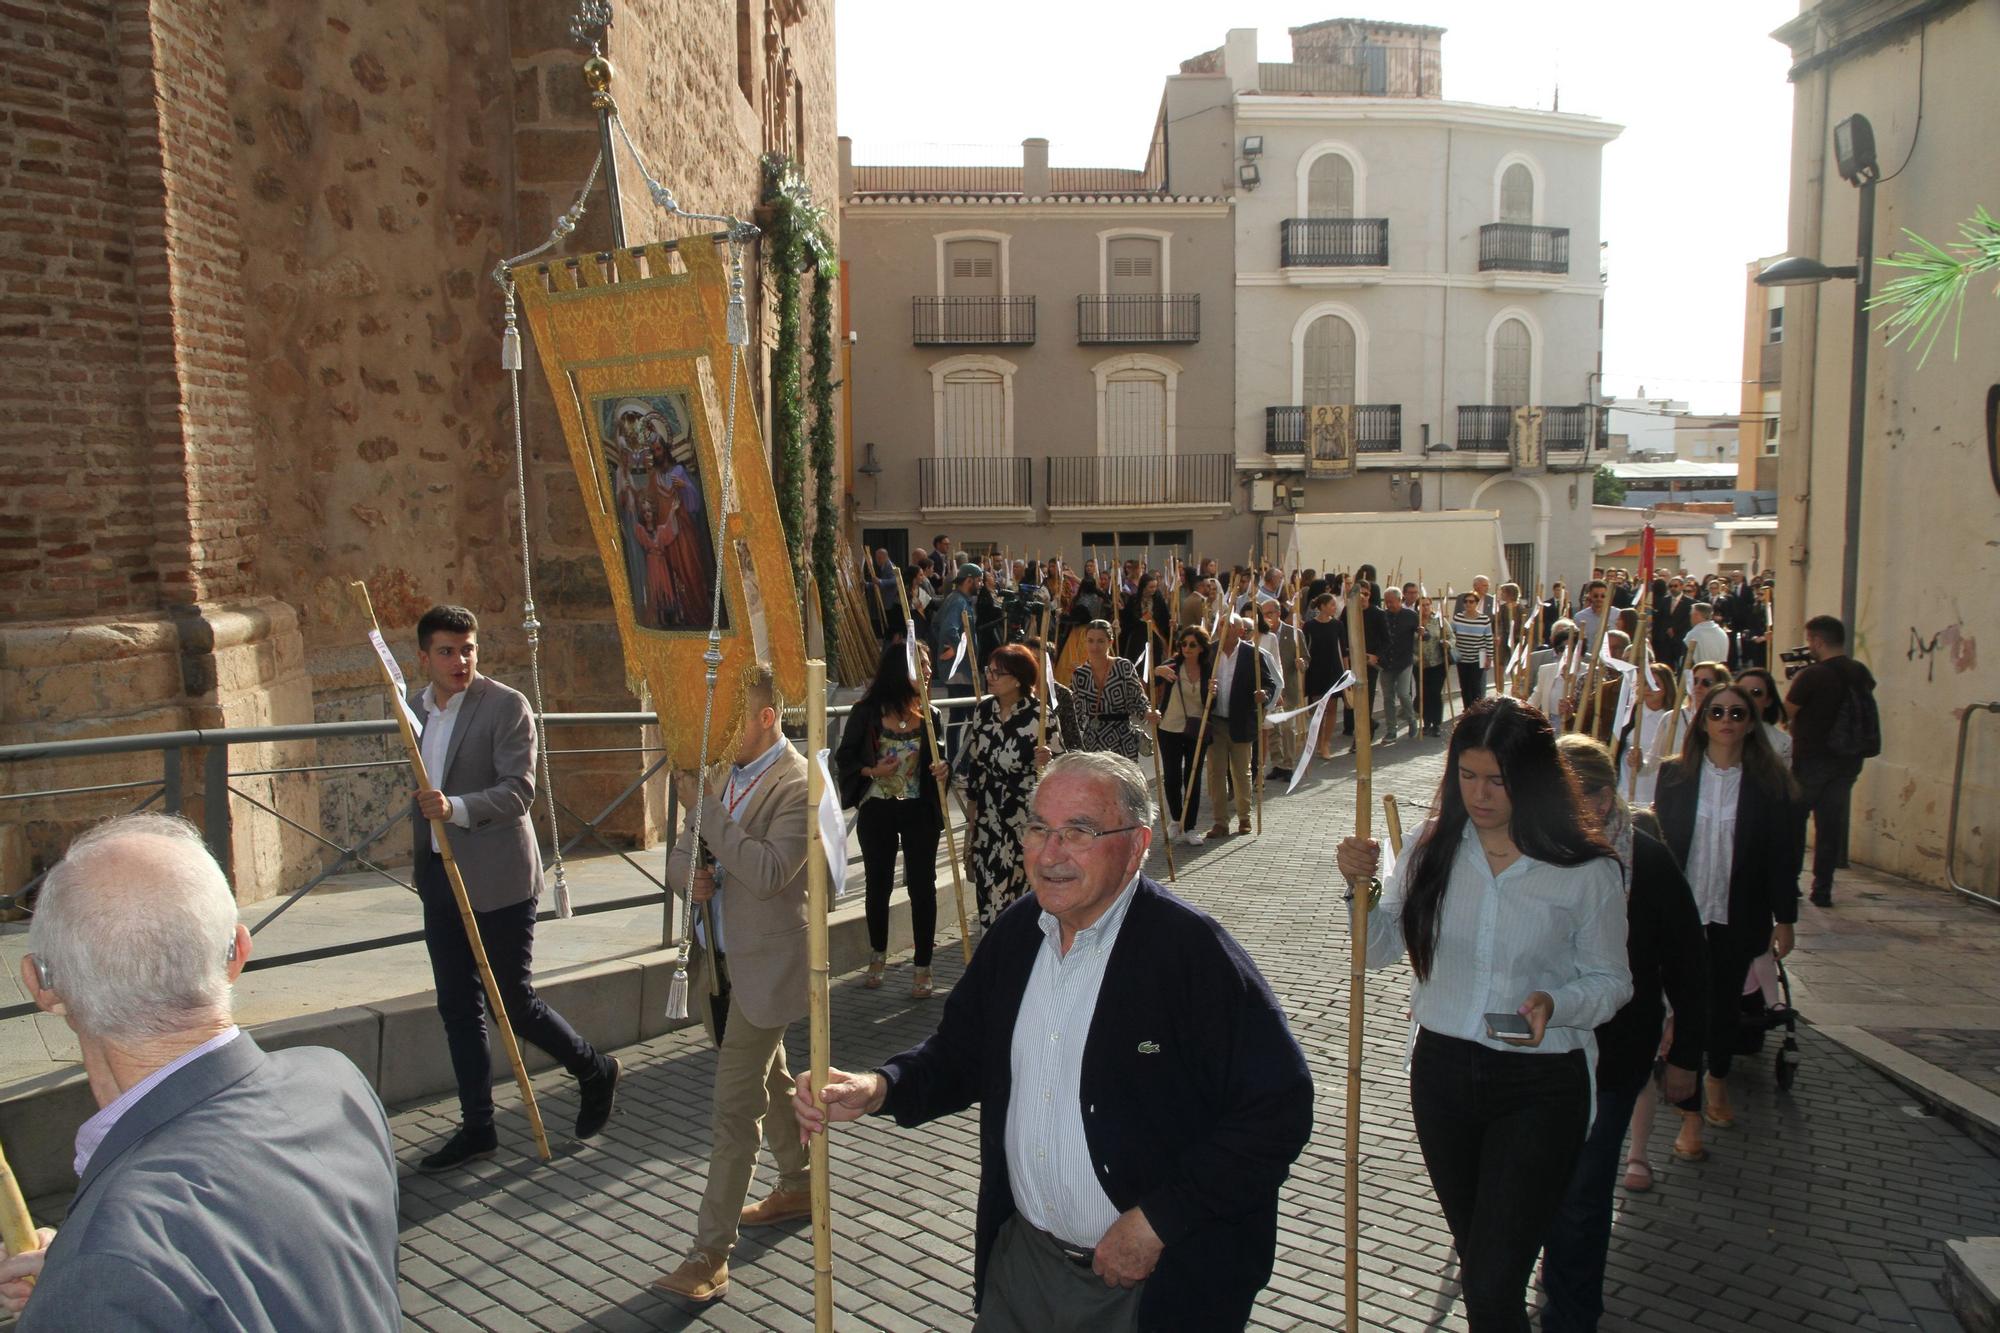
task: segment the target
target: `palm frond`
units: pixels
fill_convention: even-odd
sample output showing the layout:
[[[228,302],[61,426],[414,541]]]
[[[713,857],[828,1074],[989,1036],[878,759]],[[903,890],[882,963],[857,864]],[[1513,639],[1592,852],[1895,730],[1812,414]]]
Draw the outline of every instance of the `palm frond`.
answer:
[[[1952,349],[1954,362],[1958,356],[1966,294],[1973,276],[2000,271],[2000,222],[1982,205],[1972,218],[1959,225],[1961,241],[1941,245],[1904,228],[1904,234],[1915,248],[1893,253],[1877,261],[1882,266],[1906,271],[1888,283],[1867,303],[1868,310],[1885,309],[1889,312],[1877,327],[1888,334],[1886,341],[1891,347],[1903,338],[1919,350],[1919,367],[1925,363],[1949,316],[1954,334]]]

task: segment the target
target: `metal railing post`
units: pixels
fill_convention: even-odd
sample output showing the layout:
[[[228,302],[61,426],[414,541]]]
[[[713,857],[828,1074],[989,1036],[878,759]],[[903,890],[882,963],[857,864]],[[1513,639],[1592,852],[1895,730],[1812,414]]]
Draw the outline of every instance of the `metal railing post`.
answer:
[[[174,815],[182,814],[183,807],[183,751],[178,747],[167,747],[162,750],[162,804],[165,812]]]
[[[218,739],[207,747],[204,758],[203,825],[204,840],[215,859],[228,876],[231,870],[233,836],[229,795],[229,746],[226,740]],[[232,893],[236,887],[231,875]]]

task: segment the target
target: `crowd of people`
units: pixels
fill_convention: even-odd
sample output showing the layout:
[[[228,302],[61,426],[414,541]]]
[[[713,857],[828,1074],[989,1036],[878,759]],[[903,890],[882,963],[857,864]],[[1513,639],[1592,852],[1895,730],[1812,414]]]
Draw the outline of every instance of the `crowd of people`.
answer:
[[[1252,835],[1266,784],[1333,752],[1334,716],[1369,700],[1374,745],[1450,738],[1433,811],[1391,866],[1373,840],[1343,840],[1337,870],[1381,894],[1358,946],[1371,969],[1407,961],[1414,973],[1410,1091],[1418,1141],[1457,1250],[1472,1329],[1527,1328],[1524,1292],[1540,1257],[1546,1330],[1597,1328],[1615,1189],[1651,1189],[1648,1133],[1658,1105],[1681,1117],[1674,1157],[1705,1160],[1705,1131],[1736,1123],[1728,1082],[1747,1010],[1773,1004],[1772,977],[1792,945],[1810,819],[1813,902],[1827,907],[1845,854],[1847,793],[1880,739],[1869,678],[1831,616],[1807,621],[1807,657],[1783,683],[1771,668],[1769,594],[1757,586],[1592,576],[1576,603],[1475,576],[1464,593],[1377,574],[1185,563],[962,560],[943,537],[905,571],[874,554],[882,656],[835,745],[833,772],[862,849],[869,989],[885,984],[895,884],[910,900],[913,1001],[933,996],[939,844],[958,801],[981,927],[971,964],[946,1001],[936,1035],[870,1073],[835,1072],[820,1099],[788,1068],[783,1037],[806,1007],[807,760],[783,732],[786,703],[768,666],[750,672],[741,738],[668,856],[668,884],[695,910],[691,993],[717,1052],[709,1170],[687,1259],[655,1285],[694,1306],[724,1298],[741,1232],[807,1217],[812,1176],[803,1138],[868,1113],[911,1127],[981,1104],[974,1297],[981,1329],[1240,1328],[1273,1269],[1280,1184],[1313,1132],[1314,1085],[1280,1002],[1228,930],[1144,874],[1154,845]],[[136,815],[81,836],[44,886],[21,975],[35,1001],[77,1030],[100,1111],[78,1137],[79,1201],[44,1247],[0,1262],[0,1300],[34,1326],[386,1327],[395,1321],[395,1176],[382,1109],[358,1074],[329,1053],[264,1053],[230,1021],[228,989],[250,951],[219,870],[189,825]],[[540,875],[526,816],[535,791],[534,727],[522,696],[478,673],[476,617],[438,606],[418,626],[424,685],[412,695],[434,786],[415,793],[417,874],[442,1019],[460,1089],[461,1125],[418,1169],[448,1173],[495,1151],[486,1004],[438,861],[450,836],[514,1028],[579,1080],[578,1139],[598,1134],[614,1113],[621,1071],[537,996],[528,976]],[[760,1141],[779,1166],[775,1190],[749,1201]]]

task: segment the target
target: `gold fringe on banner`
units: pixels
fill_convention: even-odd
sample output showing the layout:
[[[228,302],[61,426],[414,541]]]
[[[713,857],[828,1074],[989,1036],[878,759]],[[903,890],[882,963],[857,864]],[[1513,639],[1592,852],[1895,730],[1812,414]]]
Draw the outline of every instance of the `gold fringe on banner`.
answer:
[[[722,656],[708,750],[711,759],[729,754],[741,724],[743,672],[758,659],[770,662],[782,693],[802,699],[806,679],[803,625],[746,366],[735,391],[734,482],[726,525],[719,513],[731,359],[726,335],[727,241],[717,235],[557,261],[515,271],[520,301],[546,374],[609,586],[630,682],[646,681],[658,712],[661,742],[673,767],[692,770],[700,759],[702,700],[717,558],[723,572]]]

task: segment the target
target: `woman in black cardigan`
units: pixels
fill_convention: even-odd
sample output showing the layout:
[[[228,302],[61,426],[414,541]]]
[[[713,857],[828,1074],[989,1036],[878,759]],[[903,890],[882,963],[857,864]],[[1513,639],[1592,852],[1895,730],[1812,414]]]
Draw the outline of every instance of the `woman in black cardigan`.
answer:
[[[927,747],[922,696],[910,677],[903,635],[897,631],[885,645],[874,681],[847,717],[833,760],[843,808],[858,808],[857,833],[864,864],[864,910],[872,955],[864,984],[872,990],[882,985],[889,934],[889,905],[900,843],[914,940],[912,999],[932,995],[931,963],[937,913],[935,860],[946,816],[941,785],[934,777]],[[934,734],[942,734],[943,720],[934,707],[929,711]],[[917,670],[928,675],[927,652],[917,647]]]
[[[1628,960],[1634,985],[1633,998],[1597,1030],[1597,1114],[1544,1247],[1542,1333],[1591,1333],[1603,1315],[1603,1283],[1620,1149],[1630,1123],[1634,1139],[1627,1160],[1628,1189],[1636,1176],[1651,1188],[1642,1130],[1632,1111],[1645,1099],[1669,1004],[1676,1020],[1662,1076],[1663,1092],[1672,1102],[1691,1098],[1699,1077],[1708,1000],[1707,950],[1703,927],[1688,886],[1674,857],[1647,827],[1638,827],[1620,794],[1617,771],[1609,751],[1593,738],[1574,733],[1558,740],[1559,751],[1620,860],[1626,887]]]
[[[1687,1107],[1674,1153],[1683,1160],[1704,1160],[1703,1122],[1723,1128],[1735,1124],[1725,1082],[1735,1050],[1742,988],[1750,963],[1768,950],[1782,958],[1791,951],[1798,904],[1797,882],[1803,861],[1796,785],[1762,733],[1753,700],[1733,684],[1712,689],[1694,719],[1680,757],[1663,765],[1654,806],[1666,844],[1686,874],[1707,932],[1710,960],[1710,993],[1705,1096],[1700,1111]]]

